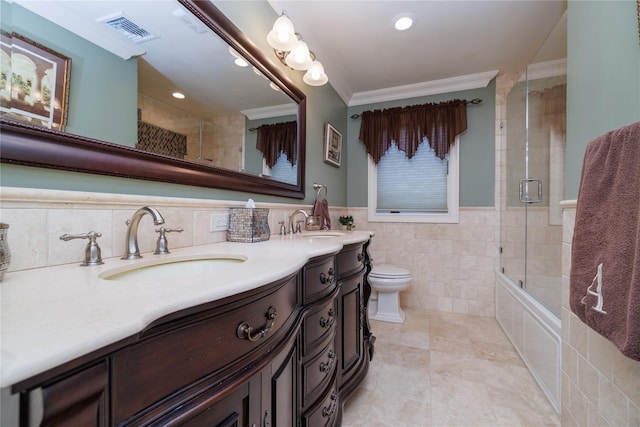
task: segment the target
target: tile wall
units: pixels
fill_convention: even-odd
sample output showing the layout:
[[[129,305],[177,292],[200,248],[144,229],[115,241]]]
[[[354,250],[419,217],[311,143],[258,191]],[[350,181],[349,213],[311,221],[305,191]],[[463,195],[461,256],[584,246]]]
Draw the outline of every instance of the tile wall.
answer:
[[[1,187],[0,221],[9,224],[8,239],[12,255],[9,272],[72,263],[78,263],[82,261],[87,240],[83,239],[63,241],[58,238],[63,234],[78,234],[95,231],[103,234],[98,240],[103,259],[122,256],[125,249],[126,222],[139,207],[150,206],[157,208],[165,219],[164,228],[183,228],[184,232],[167,234],[170,249],[222,242],[226,241],[226,231],[210,232],[210,217],[212,213],[228,213],[229,207],[244,207],[244,202],[129,195]],[[270,208],[269,223],[272,235],[279,233],[280,227],[278,222],[286,219],[293,210],[300,208],[310,211],[312,206],[302,205],[256,203],[256,207]],[[142,253],[154,251],[158,235],[150,217],[145,215],[139,225],[139,246]],[[338,217],[345,214],[346,209],[332,208],[331,213],[333,223],[338,224]]]
[[[579,426],[615,427],[640,425],[640,362],[628,358],[618,351],[613,344],[582,322],[569,308],[569,280],[571,261],[571,245],[575,220],[575,203],[564,203],[563,218],[563,235],[562,308],[562,425],[566,427]]]
[[[495,272],[499,258],[499,213],[493,208],[460,208],[460,220],[458,224],[386,223],[367,222],[367,208],[351,208],[348,213],[353,216],[358,230],[370,230],[376,232],[369,249],[374,264],[390,264],[407,269],[413,274],[410,288],[401,294],[401,304],[405,307],[428,310],[435,310],[493,317],[495,316]]]

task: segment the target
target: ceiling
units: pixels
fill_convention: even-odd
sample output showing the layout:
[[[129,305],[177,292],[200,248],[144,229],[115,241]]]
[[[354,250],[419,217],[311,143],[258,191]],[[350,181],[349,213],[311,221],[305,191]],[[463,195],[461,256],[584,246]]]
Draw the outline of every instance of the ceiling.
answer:
[[[286,10],[296,29],[323,64],[331,85],[348,106],[385,100],[419,96],[478,87],[478,80],[485,86],[499,72],[522,71],[531,61],[550,34],[554,41],[545,45],[544,60],[566,58],[566,0],[417,0],[411,1],[389,0],[266,0],[276,12],[274,17]],[[242,75],[234,65],[223,66],[219,56],[231,59],[224,45],[216,47],[214,39],[193,39],[213,36],[207,32],[200,34],[188,25],[182,25],[173,12],[178,8],[173,2],[161,1],[150,6],[149,1],[83,1],[69,0],[47,1],[13,0],[19,4],[98,44],[125,59],[139,55],[153,67],[140,67],[170,78],[176,87],[183,89],[196,85],[191,91],[198,102],[204,106],[212,99],[233,100],[235,109],[281,104],[287,100],[269,100],[274,94],[272,90],[259,88],[248,90],[250,99],[242,99],[237,88],[230,83],[231,77]],[[119,10],[140,25],[158,33],[159,38],[139,45],[132,44],[95,20],[112,14]],[[392,18],[402,13],[412,13],[415,25],[407,31],[399,32],[393,29]],[[237,84],[244,88],[253,85],[268,86],[253,79]],[[193,45],[207,46],[210,55],[203,55],[203,49],[183,49]],[[225,86],[201,85],[203,81],[225,81]],[[242,3],[234,0],[233,5],[242,8]],[[217,5],[231,0],[214,0]],[[259,100],[257,93],[264,94],[264,101]],[[216,49],[222,51],[218,56],[214,55]],[[187,65],[195,63],[202,64],[198,67]],[[210,65],[202,65],[203,61],[210,61]],[[170,86],[166,81],[161,87]]]
[[[566,9],[566,0],[523,0],[371,1],[355,0],[345,1],[317,0],[313,1],[267,0],[278,15],[285,9],[297,31],[323,64],[330,83],[348,105],[353,105],[368,94],[400,87],[493,72],[521,71],[531,61]],[[558,42],[546,52],[547,59],[566,58],[566,27],[557,37]],[[391,20],[402,13],[411,13],[414,17],[414,26],[403,32],[395,31]]]

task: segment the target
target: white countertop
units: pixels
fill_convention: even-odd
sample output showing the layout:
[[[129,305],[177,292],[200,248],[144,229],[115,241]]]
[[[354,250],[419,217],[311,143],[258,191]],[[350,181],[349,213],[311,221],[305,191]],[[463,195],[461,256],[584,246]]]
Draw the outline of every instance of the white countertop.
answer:
[[[364,231],[352,231],[338,237],[271,236],[270,240],[257,243],[237,243],[227,242],[172,250],[170,255],[143,254],[144,259],[130,261],[117,258],[104,259],[104,265],[85,267],[73,264],[7,273],[0,285],[0,387],[6,387],[133,335],[163,316],[180,310],[256,288],[287,276],[301,269],[310,258],[339,251],[344,245],[366,241],[372,233]],[[246,257],[247,261],[224,269],[214,274],[193,276],[186,275],[179,280],[152,281],[112,281],[99,278],[99,274],[117,267],[130,265],[162,257],[168,258],[195,255],[211,255],[228,254]]]

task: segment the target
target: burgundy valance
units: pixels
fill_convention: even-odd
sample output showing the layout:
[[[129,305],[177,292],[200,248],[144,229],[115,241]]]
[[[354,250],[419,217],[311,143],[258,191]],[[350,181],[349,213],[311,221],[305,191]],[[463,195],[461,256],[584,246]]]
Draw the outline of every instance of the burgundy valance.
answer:
[[[444,159],[450,148],[454,144],[456,136],[467,129],[466,101],[457,99],[451,101],[385,109],[363,112],[359,139],[364,143],[367,152],[376,164],[389,148],[393,140],[397,143],[398,149],[404,151],[410,159],[414,156],[420,143],[426,137],[431,147],[439,158]]]
[[[271,168],[275,165],[281,152],[284,153],[291,164],[295,165],[297,161],[297,151],[296,147],[297,135],[297,121],[292,121],[273,124],[260,125],[257,129],[257,137],[256,148],[261,151],[268,167]]]

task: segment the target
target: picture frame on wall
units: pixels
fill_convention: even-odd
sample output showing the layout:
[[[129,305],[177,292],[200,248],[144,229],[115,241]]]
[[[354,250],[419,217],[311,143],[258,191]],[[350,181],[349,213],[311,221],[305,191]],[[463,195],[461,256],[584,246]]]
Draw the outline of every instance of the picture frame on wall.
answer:
[[[41,44],[15,33],[2,33],[0,40],[3,73],[3,77],[0,83],[0,110],[3,117],[40,127],[63,131],[66,124],[67,118],[71,63],[71,59]]]
[[[342,141],[342,135],[337,129],[327,122],[325,126],[324,155],[324,161],[336,167],[340,167],[341,163]]]

